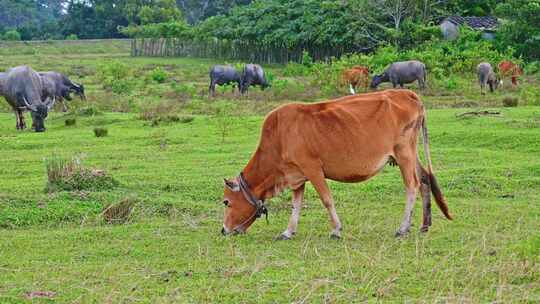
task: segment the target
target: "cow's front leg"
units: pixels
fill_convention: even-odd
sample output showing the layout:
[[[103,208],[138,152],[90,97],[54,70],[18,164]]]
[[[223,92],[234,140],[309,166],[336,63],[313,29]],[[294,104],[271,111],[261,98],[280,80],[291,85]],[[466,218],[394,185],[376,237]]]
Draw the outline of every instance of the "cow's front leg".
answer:
[[[296,232],[303,200],[304,195],[305,183],[297,189],[293,190],[292,212],[287,229],[277,238],[283,240],[287,240],[291,238]]]
[[[355,95],[356,93],[354,88],[352,84],[349,84],[349,88],[350,94]]]
[[[19,110],[15,110],[14,113],[15,111],[16,121],[16,129],[19,130],[20,130],[20,119]]]
[[[331,222],[333,229],[331,233],[331,238],[341,238],[341,231],[342,227],[338,216],[335,208],[335,204],[331,193],[324,176],[322,170],[309,174],[305,174],[314,187],[318,193],[321,199],[329,214]]]

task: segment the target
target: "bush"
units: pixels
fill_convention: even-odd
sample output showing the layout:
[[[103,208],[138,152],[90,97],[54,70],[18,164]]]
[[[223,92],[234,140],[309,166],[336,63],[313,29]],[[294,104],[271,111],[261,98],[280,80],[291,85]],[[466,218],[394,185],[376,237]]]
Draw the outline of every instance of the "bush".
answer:
[[[94,135],[97,137],[104,137],[108,136],[108,129],[106,128],[101,127],[97,127],[92,131],[94,131]]]
[[[506,96],[508,97],[504,97],[502,101],[504,107],[517,107],[518,105],[518,98],[512,97]]]
[[[109,89],[113,92],[117,94],[130,94],[135,87],[136,83],[133,77],[133,72],[129,66],[125,63],[118,61],[113,61],[100,65],[97,70],[97,74],[98,80],[102,81],[104,89]]]
[[[98,107],[93,106],[89,106],[87,107],[81,108],[77,110],[77,114],[81,116],[91,116],[102,115],[103,113],[96,108]]]
[[[153,70],[152,70],[150,74],[150,78],[154,81],[158,83],[164,83],[167,79],[168,77],[166,71],[161,68],[162,67],[158,67]]]
[[[102,216],[106,223],[111,224],[123,224],[129,220],[135,205],[138,202],[133,198],[126,198],[116,204],[112,204],[104,208],[102,212]]]
[[[197,93],[197,91],[196,87],[192,84],[179,84],[175,82],[173,82],[172,84],[171,82],[171,87],[176,97],[184,100],[192,99]]]
[[[72,126],[76,125],[76,119],[72,118],[73,119],[66,119],[65,121],[65,125],[68,126]]]
[[[2,39],[4,40],[11,41],[19,41],[21,40],[21,36],[19,32],[15,30],[11,30],[9,31],[8,31],[4,34]]]
[[[69,40],[79,40],[77,35],[75,34],[71,34],[65,37],[67,38],[64,39]]]
[[[46,191],[50,192],[61,191],[101,190],[108,190],[118,186],[119,183],[114,179],[106,174],[104,170],[86,168],[83,166],[80,158],[76,157],[69,159],[64,158],[53,155],[53,156],[45,160],[48,182],[47,180]]]

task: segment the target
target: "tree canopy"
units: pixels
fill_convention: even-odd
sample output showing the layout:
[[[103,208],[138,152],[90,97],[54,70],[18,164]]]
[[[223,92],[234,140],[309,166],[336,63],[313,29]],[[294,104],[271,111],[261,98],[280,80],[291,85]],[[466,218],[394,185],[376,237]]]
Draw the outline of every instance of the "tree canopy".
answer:
[[[317,47],[336,48],[352,51],[365,51],[389,44],[406,49],[439,35],[438,24],[444,17],[452,15],[469,16],[493,15],[501,19],[501,25],[496,37],[496,46],[505,52],[509,49],[528,60],[538,60],[540,56],[540,0],[455,0],[296,0],[67,0],[0,0],[0,37],[7,39],[63,39],[68,36],[82,39],[134,37],[177,37],[185,39],[212,39],[256,41],[261,44],[293,48],[302,48],[308,45]]]

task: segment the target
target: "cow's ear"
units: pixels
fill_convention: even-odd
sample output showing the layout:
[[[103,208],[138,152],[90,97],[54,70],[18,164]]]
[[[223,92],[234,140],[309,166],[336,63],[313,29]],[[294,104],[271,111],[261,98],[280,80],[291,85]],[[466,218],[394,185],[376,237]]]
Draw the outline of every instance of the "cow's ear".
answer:
[[[237,182],[233,180],[224,179],[224,185],[229,189],[234,192],[239,192],[240,190],[240,188]]]

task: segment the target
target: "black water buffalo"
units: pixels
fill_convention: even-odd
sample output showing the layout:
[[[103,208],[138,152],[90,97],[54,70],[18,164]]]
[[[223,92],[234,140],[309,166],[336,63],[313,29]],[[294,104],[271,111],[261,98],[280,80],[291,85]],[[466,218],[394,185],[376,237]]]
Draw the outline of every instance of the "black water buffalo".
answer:
[[[215,85],[223,85],[227,84],[236,83],[239,89],[241,88],[241,76],[234,67],[227,65],[228,66],[220,65],[216,65],[211,68],[210,73],[210,81],[209,92],[213,97],[215,94]],[[234,92],[234,86],[233,89]]]
[[[487,85],[489,85],[490,92],[494,92],[494,91],[498,86],[500,82],[497,78],[496,74],[494,72],[492,67],[489,63],[485,62],[481,62],[477,67],[477,73],[481,90],[481,94],[485,94],[484,90],[487,83]]]
[[[33,125],[36,132],[41,132],[45,131],[44,120],[47,116],[49,108],[47,103],[43,102],[42,97],[43,88],[41,78],[37,72],[27,66],[21,66],[10,69],[7,73],[0,76],[1,80],[1,90],[2,94],[14,110],[16,117],[16,129],[21,130],[26,128],[26,124],[24,120],[24,110],[28,110],[32,112]]]
[[[263,90],[269,86],[269,85],[265,77],[264,71],[260,65],[256,64],[246,64],[243,70],[241,90],[242,94],[248,91],[249,86],[256,85],[260,85]]]
[[[426,75],[426,68],[423,62],[412,60],[411,61],[397,62],[393,63],[380,75],[375,75],[372,80],[370,87],[373,89],[377,87],[380,83],[385,82],[391,82],[394,88],[398,85],[402,88],[404,84],[412,83],[417,80],[421,89],[425,89]]]
[[[64,112],[67,112],[67,107],[63,99],[70,101],[72,100],[70,94],[73,93],[79,96],[82,100],[86,100],[86,98],[84,90],[84,86],[71,81],[68,77],[60,73],[51,71],[49,72],[40,72],[39,74],[42,80],[43,90],[43,100],[47,100],[47,103],[52,102],[54,106],[56,99],[62,103]]]

